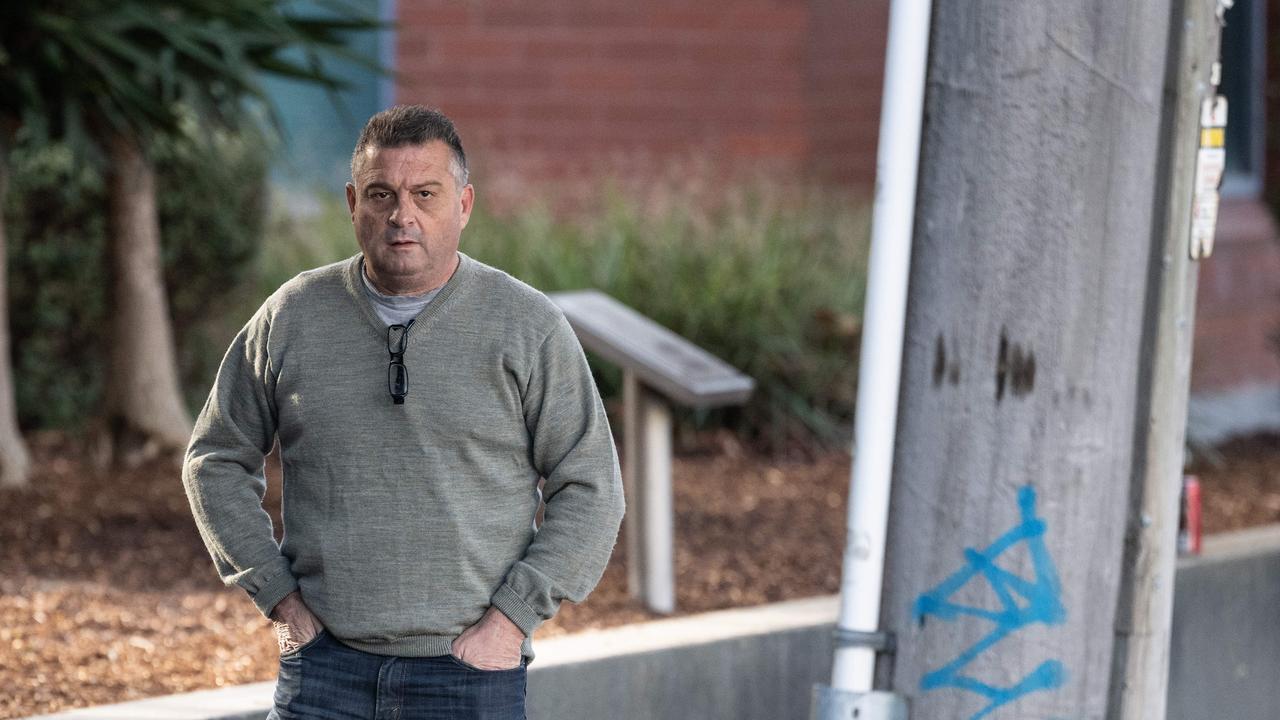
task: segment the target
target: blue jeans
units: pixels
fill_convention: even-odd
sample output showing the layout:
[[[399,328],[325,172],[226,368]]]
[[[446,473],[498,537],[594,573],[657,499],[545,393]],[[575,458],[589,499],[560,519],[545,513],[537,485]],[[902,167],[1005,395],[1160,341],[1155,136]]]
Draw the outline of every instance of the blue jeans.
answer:
[[[526,658],[514,669],[493,671],[475,669],[450,655],[435,657],[399,657],[370,654],[345,645],[322,630],[319,635],[298,649],[281,657],[273,707],[266,720],[525,720]]]

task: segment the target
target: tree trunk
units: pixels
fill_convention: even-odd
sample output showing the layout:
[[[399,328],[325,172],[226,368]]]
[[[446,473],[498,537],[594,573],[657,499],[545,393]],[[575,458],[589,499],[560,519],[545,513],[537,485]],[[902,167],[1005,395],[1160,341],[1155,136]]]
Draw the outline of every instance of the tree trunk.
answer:
[[[935,2],[895,457],[882,626],[896,635],[896,651],[877,668],[910,703],[912,718],[1106,718],[1113,657],[1131,487],[1143,463],[1148,409],[1139,399],[1152,362],[1143,345],[1152,252],[1162,247],[1156,192],[1170,0],[1004,3],[987,0]]]
[[[119,451],[127,438],[160,443],[165,448],[182,448],[188,442],[193,424],[184,405],[177,378],[176,355],[163,280],[154,170],[135,139],[112,133],[108,143],[111,166],[109,181],[110,212],[109,227],[113,275],[113,302],[110,370],[107,386],[107,415]]]
[[[0,137],[0,487],[26,487],[30,468],[30,457],[18,427],[10,349],[7,301],[7,248],[3,214],[8,188],[8,147],[4,139]]]

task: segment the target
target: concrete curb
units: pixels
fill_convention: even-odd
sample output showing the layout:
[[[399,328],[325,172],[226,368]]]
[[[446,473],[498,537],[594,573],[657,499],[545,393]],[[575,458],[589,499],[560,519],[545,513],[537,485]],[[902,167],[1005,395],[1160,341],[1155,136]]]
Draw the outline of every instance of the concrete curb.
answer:
[[[50,715],[35,716],[26,720],[44,720],[49,718],[87,720],[263,720],[272,704],[275,681],[264,682],[150,698],[143,700],[77,709]]]

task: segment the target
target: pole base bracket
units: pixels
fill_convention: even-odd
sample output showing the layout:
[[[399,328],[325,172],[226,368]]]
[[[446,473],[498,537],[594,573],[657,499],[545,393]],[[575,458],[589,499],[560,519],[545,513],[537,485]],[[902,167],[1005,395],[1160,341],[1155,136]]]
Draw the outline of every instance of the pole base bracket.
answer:
[[[860,693],[837,689],[821,684],[815,684],[813,688],[810,720],[908,720],[908,709],[906,701],[902,696],[894,693],[878,691]]]

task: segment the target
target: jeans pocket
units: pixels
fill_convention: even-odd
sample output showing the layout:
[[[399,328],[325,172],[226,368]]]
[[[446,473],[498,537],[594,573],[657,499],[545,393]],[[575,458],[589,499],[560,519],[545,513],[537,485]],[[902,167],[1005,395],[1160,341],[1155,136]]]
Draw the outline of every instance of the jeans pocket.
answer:
[[[286,653],[280,653],[281,660],[289,659],[301,656],[302,653],[318,644],[328,631],[324,628],[321,628],[314,637],[309,640],[298,647]]]
[[[473,672],[493,674],[500,673],[506,673],[524,669],[526,660],[522,657],[519,664],[513,668],[490,669],[483,669],[467,663],[451,653],[450,652],[447,656],[453,663],[465,669]]]

